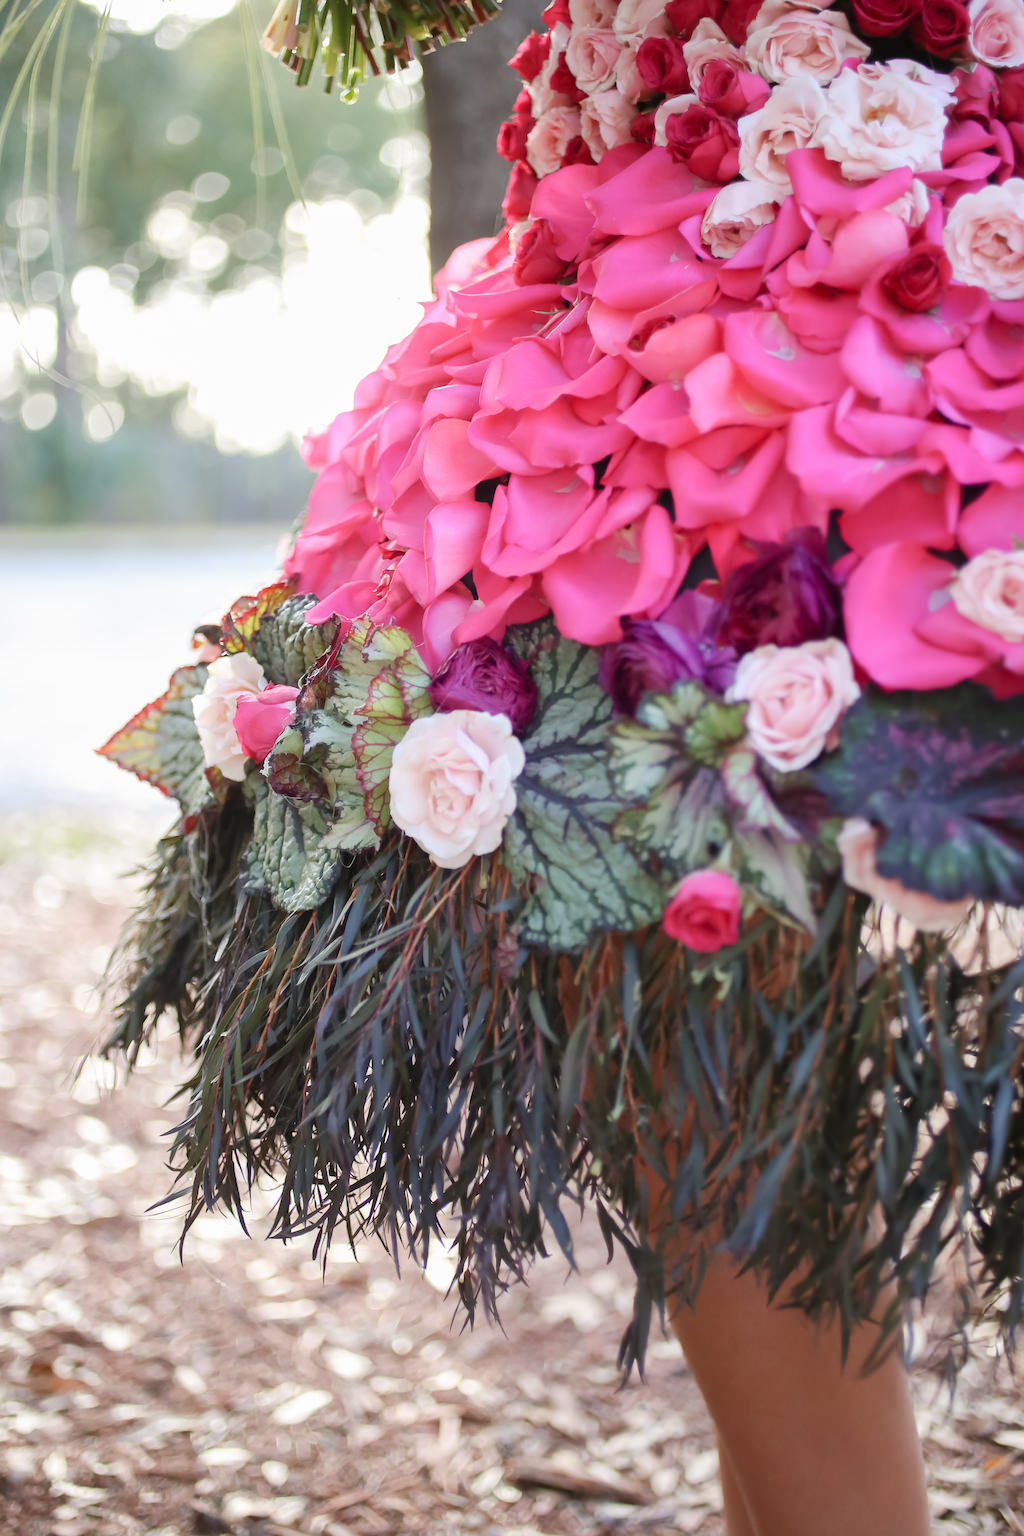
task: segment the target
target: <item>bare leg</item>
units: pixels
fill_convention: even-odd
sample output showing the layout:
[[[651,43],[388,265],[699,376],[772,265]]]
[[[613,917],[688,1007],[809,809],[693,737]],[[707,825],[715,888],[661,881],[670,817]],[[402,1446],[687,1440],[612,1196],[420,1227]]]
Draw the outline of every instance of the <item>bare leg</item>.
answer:
[[[856,1330],[845,1370],[841,1366],[837,1332],[811,1324],[798,1312],[768,1305],[762,1287],[750,1276],[738,1276],[725,1258],[711,1264],[694,1308],[679,1306],[672,1311],[672,1324],[717,1425],[723,1450],[723,1487],[729,1536],[929,1536],[929,1519],[922,1458],[904,1370],[895,1351],[866,1377],[859,1370],[877,1336],[868,1324]]]

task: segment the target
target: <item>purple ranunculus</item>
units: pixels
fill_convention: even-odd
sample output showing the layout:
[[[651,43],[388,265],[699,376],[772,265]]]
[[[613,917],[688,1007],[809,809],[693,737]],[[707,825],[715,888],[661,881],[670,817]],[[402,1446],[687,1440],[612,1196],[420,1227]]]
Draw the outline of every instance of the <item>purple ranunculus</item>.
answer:
[[[599,679],[618,713],[633,716],[644,693],[668,691],[679,681],[697,680],[715,692],[724,692],[734,678],[737,659],[734,649],[716,644],[722,620],[722,608],[713,599],[694,591],[683,592],[656,621],[623,619],[623,638],[602,648]]]
[[[784,543],[752,543],[755,557],[733,571],[724,584],[722,600],[725,611],[721,636],[742,655],[762,645],[795,646],[809,640],[829,638],[840,634],[841,588],[828,560],[824,537],[815,529],[794,529]]]
[[[521,735],[532,720],[537,704],[537,687],[525,663],[519,660],[498,641],[488,638],[470,641],[458,647],[433,677],[429,689],[431,702],[437,710],[446,712],[458,709],[469,709],[509,716],[514,734]]]

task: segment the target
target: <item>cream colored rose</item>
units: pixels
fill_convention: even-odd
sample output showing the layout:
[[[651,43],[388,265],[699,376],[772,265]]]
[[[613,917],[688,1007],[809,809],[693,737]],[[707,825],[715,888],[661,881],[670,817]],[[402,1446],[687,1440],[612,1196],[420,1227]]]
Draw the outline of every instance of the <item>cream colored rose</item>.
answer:
[[[739,170],[742,177],[774,186],[783,195],[793,190],[786,166],[786,158],[791,150],[806,147],[815,141],[826,107],[826,94],[814,80],[797,76],[776,87],[763,108],[740,118],[737,125],[740,137]]]
[[[613,82],[621,46],[612,29],[585,27],[573,31],[566,50],[566,60],[580,89],[590,95]]]
[[[390,808],[394,823],[414,839],[441,868],[460,868],[473,857],[494,851],[500,844],[505,825],[517,806],[513,783],[526,763],[523,750],[506,715],[462,709],[416,719],[394,750],[389,778]]]
[[[526,146],[528,162],[539,177],[560,169],[567,146],[581,131],[581,116],[577,107],[552,107],[539,118],[527,136]]]
[[[967,9],[970,19],[968,42],[974,57],[980,62],[999,69],[1015,68],[1024,65],[1024,0],[972,0]]]
[[[959,612],[972,622],[993,633],[1009,644],[1024,644],[1024,548],[1007,551],[990,549],[972,558],[959,570],[950,587],[952,599]]]
[[[665,0],[621,0],[614,17],[613,28],[620,41],[624,43],[637,42],[648,36],[668,35],[669,23],[665,10]]]
[[[870,54],[869,46],[854,34],[846,17],[833,10],[811,11],[801,9],[788,12],[749,33],[745,46],[746,66],[776,84],[798,75],[808,76],[823,86],[834,79],[847,59],[865,60]]]
[[[956,926],[967,914],[973,903],[969,897],[952,902],[941,902],[927,893],[911,890],[897,880],[884,877],[877,872],[876,853],[879,841],[879,830],[864,818],[851,818],[846,821],[837,838],[837,846],[842,859],[843,878],[847,885],[868,895],[877,903],[886,903],[901,917],[922,931],[946,931]]]
[[[691,86],[696,92],[708,66],[715,60],[723,60],[740,69],[745,68],[743,52],[731,43],[720,27],[711,18],[701,18],[690,37],[683,45],[683,53]]]
[[[215,767],[229,780],[240,781],[244,778],[246,765],[249,760],[242,750],[234,729],[234,716],[241,696],[260,694],[266,684],[266,677],[260,664],[249,654],[241,652],[220,657],[209,665],[208,674],[203,691],[192,698],[192,709],[205,761],[208,767]]]
[[[607,151],[618,146],[632,142],[631,125],[635,115],[635,107],[613,87],[599,92],[581,104],[581,130],[583,138],[595,160],[600,160]]]
[[[788,647],[760,646],[741,658],[734,681],[726,696],[729,702],[749,701],[745,727],[751,743],[762,758],[780,771],[795,771],[808,765],[837,740],[837,725],[842,714],[859,696],[860,690],[854,679],[850,654],[842,642],[833,638]]]
[[[814,141],[851,181],[875,179],[890,170],[904,166],[915,172],[940,169],[948,97],[933,87],[931,82],[891,65],[866,65],[840,71],[826,92],[826,107]]]
[[[995,299],[1012,300],[1024,297],[1024,178],[1011,178],[999,185],[993,184],[959,198],[949,211],[943,235],[943,243],[958,282],[983,288]]]
[[[758,229],[775,218],[781,193],[779,188],[766,182],[751,180],[741,180],[726,185],[715,196],[704,215],[701,226],[701,238],[715,257],[727,258],[737,253]]]

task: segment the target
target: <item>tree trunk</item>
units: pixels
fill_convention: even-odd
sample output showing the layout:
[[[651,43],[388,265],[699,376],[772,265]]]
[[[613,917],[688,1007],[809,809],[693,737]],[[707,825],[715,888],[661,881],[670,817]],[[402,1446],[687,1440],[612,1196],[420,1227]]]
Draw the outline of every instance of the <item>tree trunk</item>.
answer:
[[[442,47],[424,60],[425,104],[432,165],[430,250],[432,270],[437,271],[457,244],[497,232],[501,220],[500,207],[510,167],[496,154],[495,141],[500,124],[509,114],[517,92],[518,78],[507,67],[507,62],[526,33],[538,26],[546,0],[505,0],[496,17],[472,31],[466,42]]]

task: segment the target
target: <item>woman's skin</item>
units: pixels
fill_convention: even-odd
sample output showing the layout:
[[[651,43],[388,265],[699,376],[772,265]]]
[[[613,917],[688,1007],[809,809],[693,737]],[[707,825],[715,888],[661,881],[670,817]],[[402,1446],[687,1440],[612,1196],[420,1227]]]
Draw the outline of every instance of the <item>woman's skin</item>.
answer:
[[[895,1348],[867,1375],[860,1370],[878,1336],[869,1323],[854,1330],[846,1366],[842,1366],[838,1329],[809,1322],[800,1311],[769,1305],[760,1283],[750,1275],[737,1275],[731,1259],[713,1260],[694,1305],[670,1305],[670,1320],[718,1429],[727,1536],[928,1536],[930,1529],[923,1459],[914,1421],[906,1373]],[[666,1244],[666,1268],[672,1272],[672,1235]]]

